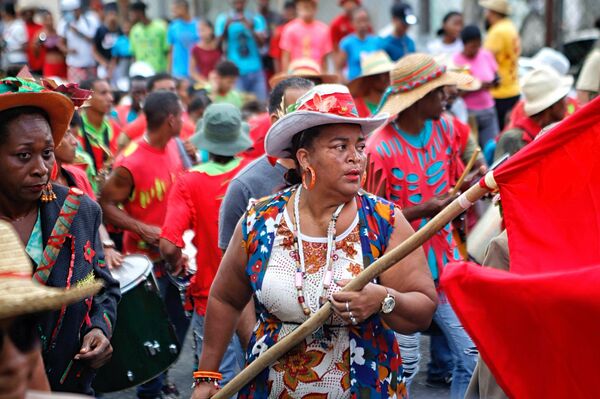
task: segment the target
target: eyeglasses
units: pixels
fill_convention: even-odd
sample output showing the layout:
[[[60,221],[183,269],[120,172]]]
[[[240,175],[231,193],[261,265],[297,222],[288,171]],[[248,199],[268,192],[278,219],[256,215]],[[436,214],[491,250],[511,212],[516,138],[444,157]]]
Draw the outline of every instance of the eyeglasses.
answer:
[[[0,352],[2,351],[6,337],[8,336],[16,348],[22,353],[31,352],[37,345],[39,341],[39,337],[36,328],[37,323],[38,325],[40,314],[33,314],[15,318],[9,326],[0,327]]]

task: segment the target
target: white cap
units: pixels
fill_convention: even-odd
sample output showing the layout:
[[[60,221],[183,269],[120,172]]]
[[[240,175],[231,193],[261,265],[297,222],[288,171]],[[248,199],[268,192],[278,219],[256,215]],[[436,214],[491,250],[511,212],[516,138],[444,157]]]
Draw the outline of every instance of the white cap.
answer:
[[[81,8],[81,1],[79,0],[61,0],[61,10],[65,12],[69,12]]]

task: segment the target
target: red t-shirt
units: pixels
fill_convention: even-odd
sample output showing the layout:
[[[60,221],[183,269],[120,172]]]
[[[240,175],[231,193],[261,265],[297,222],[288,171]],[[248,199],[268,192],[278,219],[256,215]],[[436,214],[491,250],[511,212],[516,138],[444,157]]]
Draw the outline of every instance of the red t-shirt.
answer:
[[[346,36],[354,32],[354,29],[351,18],[344,13],[343,13],[334,18],[330,25],[331,38],[334,49],[338,50],[340,41]]]
[[[125,127],[124,132],[128,138],[132,141],[142,137],[146,131],[147,126],[147,122],[146,118],[144,114],[140,114],[137,119],[130,123]],[[188,114],[184,113],[182,117],[183,119],[183,123],[181,132],[180,137],[183,140],[185,140],[193,135],[195,131],[195,127],[193,123],[189,118]]]
[[[269,52],[269,56],[274,59],[281,61],[282,53],[281,49],[280,44],[282,33],[287,23],[281,25],[276,28],[272,36],[270,43]]]
[[[193,245],[197,248],[196,261],[198,269],[196,273],[192,278],[188,293],[194,300],[194,307],[196,312],[201,315],[205,314],[209,291],[220,264],[222,254],[218,246],[218,227],[219,209],[229,183],[246,164],[243,160],[237,159],[226,165],[217,165],[213,163],[204,164],[180,176],[170,192],[165,222],[162,227],[161,237],[171,242],[179,248],[184,248],[183,233],[189,229],[193,229],[194,233]]]
[[[133,218],[146,224],[154,226],[162,226],[165,218],[168,194],[178,175],[184,171],[176,141],[171,139],[163,150],[151,146],[141,137],[129,144],[116,159],[114,168],[122,167],[128,170],[132,177],[134,186],[132,194],[124,206],[124,210]],[[153,261],[160,260],[160,254],[158,249],[141,240],[138,235],[130,231],[125,231],[123,245],[124,253],[140,253],[149,257]]]
[[[95,194],[86,173],[83,169],[78,166],[70,164],[62,164],[61,166],[66,172],[70,174],[74,182],[76,187],[83,191],[86,194],[93,200],[96,200]]]
[[[265,150],[264,141],[267,133],[271,126],[270,115],[267,113],[262,113],[251,118],[247,121],[250,127],[249,136],[253,143],[251,148],[245,151],[241,154],[244,158],[252,160],[257,158],[265,154]]]
[[[28,63],[30,70],[34,71],[41,72],[44,66],[44,57],[41,51],[36,57],[32,44],[33,40],[37,40],[37,36],[39,32],[42,28],[42,26],[36,23],[26,23],[28,46],[27,49]]]
[[[207,50],[195,45],[192,49],[191,53],[193,58],[196,64],[197,71],[206,79],[208,79],[210,73],[214,70],[221,59],[223,55],[219,49]]]

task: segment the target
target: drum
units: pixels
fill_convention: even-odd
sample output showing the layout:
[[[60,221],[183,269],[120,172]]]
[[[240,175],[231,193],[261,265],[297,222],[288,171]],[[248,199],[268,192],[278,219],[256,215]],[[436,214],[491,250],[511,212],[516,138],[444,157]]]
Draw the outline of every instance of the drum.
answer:
[[[114,351],[111,360],[99,370],[93,384],[94,389],[98,392],[105,393],[123,390],[143,383],[159,375],[177,360],[181,347],[169,318],[152,272],[152,264],[145,256],[131,255],[125,257],[122,267],[111,270],[113,277],[119,281],[122,295],[117,312],[117,321],[111,342]]]
[[[467,237],[467,251],[470,257],[479,264],[483,263],[489,242],[501,232],[502,226],[502,221],[498,207],[494,205],[490,205]]]

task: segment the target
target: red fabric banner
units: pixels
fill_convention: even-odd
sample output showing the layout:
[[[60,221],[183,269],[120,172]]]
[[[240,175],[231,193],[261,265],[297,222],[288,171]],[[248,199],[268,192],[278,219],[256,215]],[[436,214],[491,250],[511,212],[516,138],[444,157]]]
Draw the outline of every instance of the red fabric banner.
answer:
[[[597,339],[600,335],[600,176],[600,97],[528,145],[493,173],[499,187],[510,252],[510,273],[463,263],[448,265],[441,277],[441,286],[447,294],[457,315],[476,344],[484,360],[505,392],[512,398],[600,398],[600,384],[596,383],[600,352]]]
[[[597,340],[600,335],[600,290],[600,266],[552,274],[520,275],[460,262],[445,268],[442,275],[442,285],[463,325],[471,336],[486,363],[507,395],[514,399],[554,398],[585,399],[600,397],[600,385],[597,381],[600,347]]]
[[[600,97],[566,119],[556,127],[543,136],[528,145],[493,173],[500,190],[504,219],[508,234],[511,262],[511,272],[522,273],[537,273],[600,264]]]

